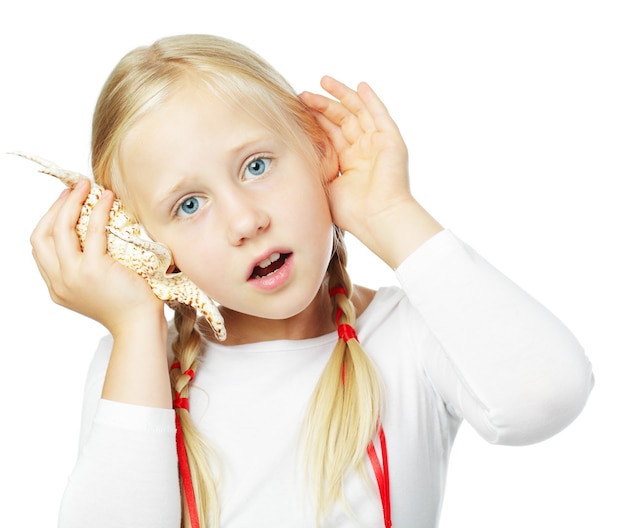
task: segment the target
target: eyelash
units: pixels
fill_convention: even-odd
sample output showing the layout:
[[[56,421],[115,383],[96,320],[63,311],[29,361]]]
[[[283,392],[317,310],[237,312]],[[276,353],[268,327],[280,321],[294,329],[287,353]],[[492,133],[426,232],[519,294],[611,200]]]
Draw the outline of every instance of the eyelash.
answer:
[[[271,168],[274,160],[269,154],[265,153],[261,153],[256,155],[244,164],[243,172],[242,176],[242,180],[246,180],[245,175],[251,165],[258,161],[263,160],[267,161],[266,167],[262,174],[261,174],[251,179],[255,179],[263,177]]]
[[[179,219],[185,219],[194,217],[197,213],[197,210],[193,213],[187,215],[183,215],[179,214],[183,205],[188,201],[194,199],[204,200],[205,202],[209,199],[202,197],[198,195],[192,195],[185,196],[185,197],[178,201],[173,208],[172,213],[172,217]],[[205,203],[201,203],[198,207],[200,209]]]

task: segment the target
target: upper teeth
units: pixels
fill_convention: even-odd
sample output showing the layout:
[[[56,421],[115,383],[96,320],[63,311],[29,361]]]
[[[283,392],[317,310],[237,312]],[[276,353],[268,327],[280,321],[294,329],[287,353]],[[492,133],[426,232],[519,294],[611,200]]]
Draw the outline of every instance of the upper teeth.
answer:
[[[280,253],[273,253],[267,258],[260,262],[258,265],[259,268],[265,268],[269,266],[280,258]]]

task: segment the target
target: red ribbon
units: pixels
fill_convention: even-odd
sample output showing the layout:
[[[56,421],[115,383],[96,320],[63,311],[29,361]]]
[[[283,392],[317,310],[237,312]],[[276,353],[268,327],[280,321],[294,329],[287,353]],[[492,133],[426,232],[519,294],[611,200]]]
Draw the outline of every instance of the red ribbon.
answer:
[[[175,392],[175,396],[173,400],[173,405],[174,409],[176,409],[181,408],[186,410],[189,411],[189,399],[187,398],[181,398],[179,394]]]
[[[329,294],[332,298],[335,295],[340,294],[347,295],[345,288],[341,286],[335,286],[329,290]]]
[[[338,327],[338,334],[341,339],[345,342],[351,339],[354,339],[358,341],[358,337],[355,330],[351,325],[345,324],[339,324]]]
[[[346,291],[343,287],[339,286],[337,286],[332,288],[329,290],[329,294],[332,298],[335,295],[340,294],[347,295]],[[335,321],[336,325],[339,325],[339,320],[341,316],[342,312],[341,308],[338,305],[335,315]]]
[[[190,468],[185,445],[182,427],[178,413],[176,413],[175,421],[176,427],[176,445],[179,464],[179,468],[183,490],[190,522],[191,528],[200,528],[200,524]],[[174,409],[184,409],[189,412],[189,399],[186,397],[181,397],[179,393],[175,391],[173,401],[173,405]],[[188,369],[182,374],[187,374],[190,379],[189,381],[193,380],[195,374],[192,369]],[[180,368],[180,362],[175,362],[170,365],[170,370]]]
[[[387,449],[385,434],[381,424],[379,431],[379,438],[381,447],[382,461],[382,467],[374,446],[372,441],[368,446],[367,451],[377,482],[381,499],[385,528],[391,528],[392,524],[389,476]]]
[[[189,381],[193,380],[195,376],[195,374],[194,370],[190,368],[182,373],[188,375],[190,379]],[[170,371],[181,368],[180,362],[173,362],[170,366]]]
[[[194,491],[191,477],[191,473],[187,456],[180,420],[177,413],[176,418],[176,444],[180,471],[184,494],[187,506],[190,522],[192,528],[200,528],[200,525]]]

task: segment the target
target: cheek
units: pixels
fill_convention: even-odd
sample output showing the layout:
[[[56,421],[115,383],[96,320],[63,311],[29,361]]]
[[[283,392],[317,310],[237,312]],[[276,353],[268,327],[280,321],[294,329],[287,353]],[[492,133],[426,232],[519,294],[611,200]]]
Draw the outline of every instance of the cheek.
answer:
[[[216,265],[220,260],[217,248],[209,240],[196,238],[191,238],[188,240],[181,240],[181,238],[177,238],[170,247],[173,258],[180,270],[189,275],[197,274],[199,269],[215,269]]]
[[[178,270],[182,272],[195,282],[194,277],[197,277],[199,269],[212,269],[214,266],[213,262],[218,260],[216,249],[210,240],[196,236],[190,231],[173,233],[158,229],[150,233],[154,239],[168,247],[172,256],[172,260]]]
[[[284,200],[281,210],[280,217],[280,222],[292,229],[298,230],[302,241],[309,241],[318,244],[323,244],[327,235],[332,229],[332,219],[329,206],[324,192],[317,189],[309,188],[306,193],[303,193],[291,200]]]
[[[325,188],[320,188],[317,195],[314,206],[315,212],[319,223],[325,228],[333,225],[332,216],[327,194]]]
[[[208,249],[205,245],[196,244],[183,248],[178,247],[172,251],[174,261],[178,269],[195,285],[209,296],[215,299],[223,297],[224,291],[224,287],[230,284],[233,276],[230,272],[235,270],[233,267],[228,267],[221,264],[224,260],[215,252]]]
[[[311,241],[315,250],[319,252],[319,258],[323,259],[323,265],[327,265],[333,250],[334,245],[335,231],[328,202],[324,193],[322,193],[317,200],[311,201],[311,206],[308,218],[302,218],[303,228],[303,239]]]

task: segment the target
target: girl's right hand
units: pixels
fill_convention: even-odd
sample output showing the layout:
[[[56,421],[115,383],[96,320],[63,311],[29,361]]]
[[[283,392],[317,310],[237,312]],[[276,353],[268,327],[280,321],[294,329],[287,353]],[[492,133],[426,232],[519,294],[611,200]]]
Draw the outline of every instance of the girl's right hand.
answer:
[[[111,191],[105,191],[91,213],[83,250],[75,229],[80,214],[82,205],[90,190],[89,180],[81,180],[72,190],[65,190],[39,222],[31,236],[32,252],[40,272],[48,287],[51,298],[55,303],[82,314],[103,324],[113,335],[124,330],[125,325],[134,324],[145,318],[164,318],[163,304],[152,292],[147,282],[137,274],[116,261],[106,252],[107,242],[106,227],[114,197]]]

